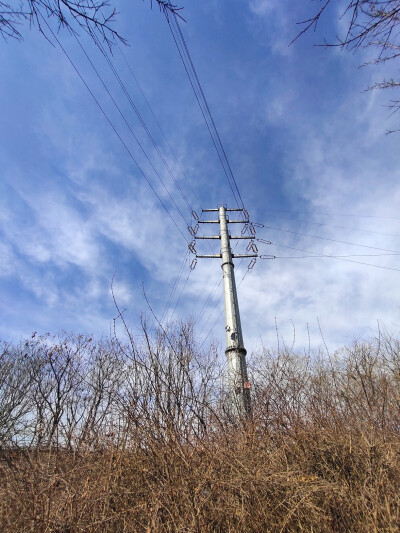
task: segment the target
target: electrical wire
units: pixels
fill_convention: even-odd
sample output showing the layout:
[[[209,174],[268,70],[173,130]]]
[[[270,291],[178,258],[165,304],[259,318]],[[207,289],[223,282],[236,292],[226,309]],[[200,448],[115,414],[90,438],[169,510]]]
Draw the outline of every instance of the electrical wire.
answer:
[[[168,299],[160,320],[161,324],[164,320],[164,318],[166,318],[169,307],[172,301],[173,297],[182,275],[184,266],[188,259],[189,255],[189,251],[186,251],[184,258],[181,264],[180,269],[174,283]]]
[[[172,35],[194,93],[212,140],[234,198],[238,207],[244,209],[244,203],[224,148],[209,107],[189,51],[177,18],[174,14],[171,15],[166,12],[166,19],[170,28]]]
[[[184,192],[177,181],[168,163],[156,141],[150,131],[146,123],[134,102],[130,94],[118,73],[111,59],[97,37],[94,36],[95,43],[104,57],[119,84],[129,103],[136,115],[141,125],[145,131],[152,144],[173,182],[180,194],[182,199],[191,213],[193,209],[188,200]]]
[[[400,235],[381,232],[356,228],[351,228],[318,222],[311,220],[298,219],[293,217],[291,218],[287,218],[274,215],[270,215],[273,219],[283,220],[292,222],[310,224],[327,227],[338,229],[340,229],[351,232],[356,232],[354,231],[360,232],[380,235],[392,237],[399,237]]]
[[[105,49],[101,44],[96,36],[94,36],[95,42],[118,82],[132,108],[135,112],[142,126],[163,163],[191,214],[195,211],[193,208],[179,184],[175,178],[170,167],[156,141],[152,135],[148,127],[133,100],[129,92],[124,84]],[[164,136],[171,151],[173,153],[172,149],[169,144],[153,111],[142,90],[120,47],[119,46],[120,51],[124,58],[133,77],[141,91],[144,98],[160,130]],[[184,221],[187,223],[182,213],[167,189],[162,179],[150,161],[146,154],[145,154],[154,171],[161,182]],[[129,126],[128,126],[131,132],[140,146],[139,142]],[[88,59],[94,69],[94,67],[89,58]],[[88,57],[84,50],[83,50],[86,56]],[[116,106],[114,99],[112,99]],[[101,80],[103,84],[105,83]]]
[[[324,213],[305,211],[278,210],[272,209],[253,209],[253,211],[260,212],[267,212],[265,213],[272,212],[285,213],[304,214],[311,215],[326,216],[333,217],[331,216],[343,217],[366,218],[394,219],[400,220],[400,217],[387,216],[377,215],[367,215],[345,214],[340,214]]]
[[[170,218],[177,229],[186,242],[188,243],[188,240],[182,232],[173,216],[172,216],[164,203],[151,183],[149,179],[137,161],[112,122],[96,97],[81,74],[77,67],[47,22],[40,12],[39,13],[44,23],[61,49],[75,71],[85,86],[98,107],[109,124],[141,174],[157,198],[165,211]]]
[[[306,234],[301,232],[291,231],[293,230],[287,230],[270,226],[264,225],[264,229],[271,229],[277,231],[313,238],[343,244],[364,248],[377,250],[381,251],[390,252],[394,254],[400,254],[400,251],[393,250],[389,249],[385,249],[377,247],[355,243],[324,237]]]
[[[353,260],[343,257],[333,255],[321,254],[298,248],[279,244],[271,242],[272,245],[289,249],[302,252],[308,254],[314,255],[320,257],[326,257],[340,260],[363,265],[382,269],[394,271],[400,271],[400,269],[393,268],[380,265],[371,264]]]
[[[172,311],[171,316],[173,316],[180,301],[183,293],[186,287],[189,280],[189,278],[192,272],[192,270],[190,269],[183,285],[180,293],[178,298]]]
[[[173,158],[179,167],[182,175],[191,191],[192,194],[196,201],[196,207],[201,210],[201,203],[191,183],[177,157],[168,139],[147,98],[137,78],[134,73],[132,68],[127,59],[122,49],[117,42],[117,47],[125,63],[143,98],[163,138]]]
[[[204,311],[208,305],[211,301],[216,291],[221,284],[222,282],[222,278],[219,278],[216,282],[214,286],[204,303],[199,312],[194,320],[194,325],[196,325],[200,319]]]
[[[392,254],[386,253],[388,254],[361,254],[341,255],[337,255],[333,256],[329,255],[322,255],[322,254],[318,256],[311,255],[297,256],[273,256],[274,259],[290,259],[309,258],[330,257],[338,258],[355,257],[374,257],[391,256],[395,256],[399,254]]]
[[[125,124],[138,145],[141,151],[147,160],[160,182],[166,192],[186,225],[187,221],[182,212],[169,191],[159,173],[154,166],[148,155],[137,137],[134,132],[131,126],[112,95],[106,84],[101,76],[78,38],[74,32],[73,35],[84,54],[100,81],[114,105],[118,111]],[[97,45],[97,39],[94,35],[95,41]]]

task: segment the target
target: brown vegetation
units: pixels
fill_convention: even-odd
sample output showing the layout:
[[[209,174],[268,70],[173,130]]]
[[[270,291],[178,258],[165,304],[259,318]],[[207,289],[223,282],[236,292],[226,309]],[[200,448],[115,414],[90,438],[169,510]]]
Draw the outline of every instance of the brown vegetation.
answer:
[[[246,421],[231,421],[226,411],[222,383],[223,370],[212,348],[208,354],[198,354],[190,327],[182,326],[178,330],[150,335],[144,327],[144,343],[124,346],[115,341],[96,342],[81,336],[55,338],[35,337],[20,345],[4,345],[0,357],[0,530],[6,532],[258,532],[397,532],[400,528],[399,490],[400,486],[400,345],[396,339],[383,338],[349,347],[332,356],[317,354],[296,355],[286,350],[276,354],[265,351],[251,360],[253,407],[253,419]]]

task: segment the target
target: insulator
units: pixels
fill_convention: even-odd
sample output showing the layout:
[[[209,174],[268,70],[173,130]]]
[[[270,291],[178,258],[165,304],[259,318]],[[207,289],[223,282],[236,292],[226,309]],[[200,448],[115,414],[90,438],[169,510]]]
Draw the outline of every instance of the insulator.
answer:
[[[198,221],[199,219],[199,217],[197,213],[196,213],[193,209],[191,213],[193,217],[193,218]]]
[[[245,209],[243,209],[243,213],[245,218],[248,219],[249,219],[249,214],[247,210]]]
[[[195,232],[193,228],[190,226],[188,226],[188,230],[192,236],[195,236]]]
[[[266,240],[259,238],[257,238],[257,241],[265,244],[270,244],[268,245],[272,244],[271,241]]]
[[[250,251],[251,248],[252,250],[252,244],[254,244],[254,241],[253,240],[249,241],[249,242],[246,248],[246,251]]]
[[[277,257],[273,255],[260,255],[259,257],[262,259],[274,259]]]
[[[254,253],[258,253],[258,249],[256,245],[253,241],[251,241],[252,245],[251,244],[251,249]]]
[[[264,224],[258,223],[253,223],[251,224],[255,227],[263,228],[265,227]]]
[[[199,224],[197,223],[194,227],[193,229],[194,233],[194,235],[196,235],[199,229]]]
[[[248,227],[249,227],[247,223],[243,226],[241,233],[243,235],[248,231]]]
[[[190,270],[194,270],[197,264],[197,260],[198,259],[194,258],[191,263],[190,266]]]
[[[253,258],[250,262],[248,266],[248,270],[252,270],[256,262],[256,258]]]
[[[256,231],[252,222],[250,225],[249,223],[249,228],[251,235],[255,236],[256,235]]]
[[[188,247],[189,251],[193,253],[195,256],[196,254],[195,243],[196,245],[195,241],[191,241],[193,242],[189,243]]]

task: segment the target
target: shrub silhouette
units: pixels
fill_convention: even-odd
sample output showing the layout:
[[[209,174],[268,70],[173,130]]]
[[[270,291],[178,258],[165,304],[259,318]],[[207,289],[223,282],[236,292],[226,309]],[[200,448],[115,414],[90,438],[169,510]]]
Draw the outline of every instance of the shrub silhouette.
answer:
[[[319,354],[298,355],[286,350],[275,353],[267,351],[252,356],[249,365],[252,383],[253,418],[246,420],[230,420],[224,393],[224,369],[214,351],[199,352],[191,326],[184,323],[169,330],[150,333],[144,325],[142,342],[123,345],[115,339],[96,342],[89,337],[65,334],[58,337],[36,336],[18,345],[3,344],[0,359],[0,531],[77,533],[81,531],[128,532],[370,532],[399,531],[400,441],[399,437],[400,375],[399,341],[388,336],[346,347],[331,356]]]

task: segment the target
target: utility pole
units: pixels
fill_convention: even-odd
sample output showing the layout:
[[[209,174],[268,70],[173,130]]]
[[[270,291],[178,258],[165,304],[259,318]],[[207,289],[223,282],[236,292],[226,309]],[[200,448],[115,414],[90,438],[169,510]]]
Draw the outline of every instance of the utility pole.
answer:
[[[253,239],[255,234],[254,226],[249,223],[247,210],[241,209],[227,209],[224,205],[216,209],[202,209],[202,213],[211,212],[219,212],[219,220],[198,220],[198,224],[219,224],[219,235],[209,236],[197,236],[197,231],[193,232],[195,239],[219,239],[221,243],[221,253],[209,255],[196,255],[196,258],[222,258],[223,283],[225,310],[226,353],[228,368],[228,380],[230,411],[236,417],[248,417],[251,413],[250,384],[248,380],[246,360],[246,350],[244,346],[234,272],[233,258],[252,258],[249,268],[253,267],[258,255],[258,251]],[[230,240],[245,239],[250,240],[246,250],[255,252],[248,254],[232,254]],[[231,236],[228,230],[228,224],[245,224],[244,229],[250,231],[251,236],[245,236],[243,230],[241,236]],[[231,220],[227,219],[227,212],[243,212],[245,220]],[[194,242],[189,247],[193,253]]]

